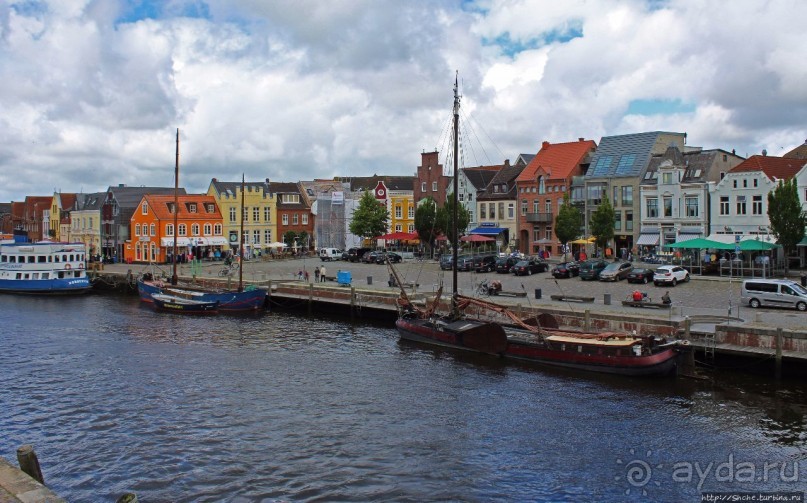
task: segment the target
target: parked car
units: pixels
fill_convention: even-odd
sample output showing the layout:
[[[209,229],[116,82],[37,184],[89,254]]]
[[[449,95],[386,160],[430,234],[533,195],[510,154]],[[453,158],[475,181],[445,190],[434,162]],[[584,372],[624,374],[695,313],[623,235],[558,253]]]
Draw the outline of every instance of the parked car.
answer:
[[[343,252],[335,248],[323,248],[319,250],[319,255],[322,261],[338,260],[343,256]]]
[[[574,276],[579,276],[580,268],[578,263],[574,261],[569,261],[558,264],[552,269],[551,273],[554,278],[570,278]]]
[[[400,263],[402,260],[402,256],[397,253],[393,252],[379,252],[376,256],[376,264],[385,264],[388,257],[391,263]]]
[[[364,263],[375,263],[377,262],[377,258],[381,252],[375,251],[368,251],[362,256],[361,261]]]
[[[513,266],[522,259],[515,257],[499,257],[496,261],[496,272],[504,274],[506,273],[510,273]]]
[[[621,261],[619,262],[614,262],[609,264],[600,272],[599,279],[601,281],[619,281],[626,278],[633,268],[632,263],[625,261]]]
[[[489,255],[479,255],[475,257],[474,262],[474,270],[477,272],[490,272],[496,269],[496,256],[491,254]]]
[[[348,249],[348,255],[347,259],[351,262],[359,262],[365,254],[372,250],[369,248],[356,247]]]
[[[599,279],[600,272],[608,265],[604,260],[598,259],[591,259],[585,261],[580,264],[580,269],[579,276],[581,280],[595,280]]]
[[[807,311],[807,290],[796,282],[784,279],[756,279],[752,280],[744,280],[741,292],[741,300],[742,304],[746,304],[753,308],[757,308],[761,306],[769,306],[793,308],[803,311]]]
[[[451,270],[453,262],[453,254],[444,254],[440,256],[439,265],[442,270]]]
[[[513,266],[512,271],[516,276],[523,275],[530,275],[534,273],[543,272],[548,269],[547,263],[540,259],[532,257],[528,259],[519,261]]]
[[[664,265],[657,268],[654,273],[653,281],[655,286],[666,285],[676,286],[680,282],[687,282],[690,278],[688,271],[682,267],[671,265]]]
[[[649,282],[653,281],[654,273],[653,269],[641,268],[634,268],[627,276],[627,281],[630,283],[641,283],[646,284]]]
[[[474,269],[474,265],[475,257],[473,256],[467,255],[458,257],[457,264],[457,271],[471,271]]]

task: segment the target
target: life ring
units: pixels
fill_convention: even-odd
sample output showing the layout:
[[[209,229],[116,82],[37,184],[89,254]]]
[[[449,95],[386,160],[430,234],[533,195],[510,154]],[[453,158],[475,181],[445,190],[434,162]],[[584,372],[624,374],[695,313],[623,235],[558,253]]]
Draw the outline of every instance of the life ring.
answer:
[[[83,262],[79,264],[78,268],[80,269],[84,269],[84,264]]]
[[[67,263],[69,264],[65,264],[64,268],[66,269],[64,270],[70,270],[71,268],[71,264]]]

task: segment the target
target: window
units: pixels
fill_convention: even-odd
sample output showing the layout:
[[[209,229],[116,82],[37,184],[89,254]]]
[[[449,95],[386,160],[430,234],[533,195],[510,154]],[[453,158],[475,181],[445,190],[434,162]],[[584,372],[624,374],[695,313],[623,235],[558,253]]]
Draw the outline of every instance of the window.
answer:
[[[151,225],[150,223],[150,230],[149,235],[152,236],[156,236],[156,224],[152,223]]]
[[[236,209],[235,207],[231,207],[229,210],[229,221],[232,222],[236,222]]]
[[[494,203],[489,203],[489,218],[492,220],[496,218],[496,204]]]
[[[621,211],[615,211],[614,228],[615,231],[621,231]]]
[[[188,205],[188,209],[189,213],[197,213],[197,207],[196,203],[189,203]]]
[[[552,201],[549,199],[548,198],[545,202],[545,213],[550,214],[552,213]]]
[[[658,218],[658,202],[657,198],[647,198],[647,218]]]
[[[746,213],[746,200],[745,196],[736,196],[736,205],[737,215],[745,215]]]
[[[178,225],[178,235],[181,236],[185,236],[187,235],[187,231],[186,224],[183,223]]]
[[[283,215],[282,213],[282,225],[288,225],[289,223],[289,219],[288,214],[284,213]]]
[[[613,186],[612,189],[612,197],[611,199],[613,206],[617,206],[619,203],[619,199],[618,194],[619,196],[620,191],[618,186]]]
[[[540,208],[539,207],[540,203],[537,199],[533,201],[533,213],[539,213]]]
[[[626,211],[625,214],[625,232],[629,232],[633,231],[633,212],[631,211]]]
[[[137,223],[135,225],[135,236],[140,236],[140,225],[141,224]]]
[[[663,198],[664,210],[664,217],[672,217],[673,215],[673,205],[672,198],[670,197],[665,197]]]
[[[261,231],[259,230],[253,230],[253,234],[252,238],[253,240],[253,244],[260,244],[260,235]]]
[[[302,225],[308,225],[308,214],[302,214]]]
[[[206,236],[210,236],[212,233],[212,228],[211,224],[207,223],[205,224],[204,225],[204,235]]]
[[[522,200],[521,203],[521,214],[522,216],[527,214],[528,205],[528,201],[526,200]]]
[[[486,205],[485,203],[481,203],[480,206],[480,219],[486,219]]]
[[[400,219],[402,218],[402,209],[400,205],[396,205],[395,210],[395,218]]]
[[[697,197],[685,197],[685,209],[687,217],[699,217],[699,206]]]
[[[281,197],[281,202],[283,203],[296,204],[300,202],[300,198],[299,194],[283,194]]]
[[[460,193],[458,197],[458,200],[461,202],[463,202],[465,198],[465,194],[464,193]]]
[[[292,215],[292,221],[293,225],[298,225],[299,223],[299,215],[296,213]]]
[[[394,232],[402,232],[402,225],[400,224],[396,224],[394,230]]]
[[[259,222],[260,220],[260,207],[254,207],[253,210],[253,222]]]
[[[760,195],[754,195],[752,199],[752,214],[757,215],[763,215],[762,196]]]
[[[267,244],[272,242],[272,237],[271,230],[267,229],[265,229],[264,232],[264,242],[267,243]]]
[[[747,188],[747,181],[748,183],[747,179],[743,179],[743,188]]]
[[[408,217],[409,219],[413,219],[415,214],[414,206],[410,204],[408,206]]]
[[[214,235],[220,236],[221,234],[222,236],[222,224],[215,224],[214,227]]]
[[[735,180],[737,179],[733,180],[733,188],[737,188],[738,186],[737,180]]]
[[[505,209],[504,202],[500,202],[499,204],[498,202],[498,213],[500,217],[500,218],[504,218],[505,211],[503,210]]]
[[[592,176],[606,176],[611,165],[613,157],[611,156],[603,156],[599,158],[592,171]]]
[[[425,181],[423,183],[422,181],[421,192],[425,193],[427,190],[427,185]]]
[[[244,207],[243,209],[242,216],[244,223],[249,222],[249,209],[248,207]]]
[[[537,180],[538,188],[538,193],[540,194],[544,194],[545,192],[545,180],[543,176],[539,176]]]
[[[437,193],[438,187],[437,181],[433,181],[435,182],[432,182],[432,191]]]
[[[552,238],[552,228],[551,226],[547,226],[544,230],[544,238],[548,240],[551,240]]]
[[[753,180],[753,187],[758,187],[758,180],[759,179],[755,178]]]
[[[666,172],[662,174],[662,183],[667,185],[672,184],[672,175],[674,175],[670,172]]]
[[[727,196],[720,196],[720,215],[729,215],[729,197]]]
[[[636,154],[626,154],[622,155],[617,166],[616,171],[616,175],[621,175],[630,174],[633,166],[635,162]]]
[[[269,223],[271,220],[271,214],[270,207],[266,205],[263,209],[264,217],[264,222]]]
[[[512,219],[511,220],[515,218],[515,212],[514,203],[510,202],[512,203],[508,203],[508,219]]]
[[[408,227],[408,232],[411,233],[415,232],[414,224],[409,224]]]
[[[633,206],[632,193],[633,186],[622,186],[622,206]]]
[[[165,230],[166,237],[167,236],[173,236],[174,234],[174,228],[173,224],[167,224]]]
[[[206,209],[207,213],[214,213],[215,211],[215,204],[211,203],[207,203],[209,204],[206,204]]]
[[[145,202],[143,202],[141,206],[141,214],[143,215],[147,215],[148,213],[148,204]]]
[[[191,235],[194,236],[199,236],[200,234],[200,225],[198,224],[192,224],[191,229]]]

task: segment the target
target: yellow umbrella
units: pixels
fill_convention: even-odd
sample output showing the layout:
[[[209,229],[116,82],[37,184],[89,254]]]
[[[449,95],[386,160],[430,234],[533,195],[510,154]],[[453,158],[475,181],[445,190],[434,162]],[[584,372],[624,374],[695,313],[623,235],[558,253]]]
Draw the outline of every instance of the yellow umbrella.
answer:
[[[596,238],[592,236],[593,237],[587,238],[589,239],[580,238],[576,240],[570,242],[570,244],[590,244],[595,242]]]

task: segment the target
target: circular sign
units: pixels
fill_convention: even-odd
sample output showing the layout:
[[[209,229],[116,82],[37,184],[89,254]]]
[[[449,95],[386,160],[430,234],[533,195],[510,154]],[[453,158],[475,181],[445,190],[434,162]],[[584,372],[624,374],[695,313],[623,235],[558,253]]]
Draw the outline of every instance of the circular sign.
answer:
[[[379,189],[378,188],[377,193],[379,196],[384,196],[385,192],[384,189]]]

